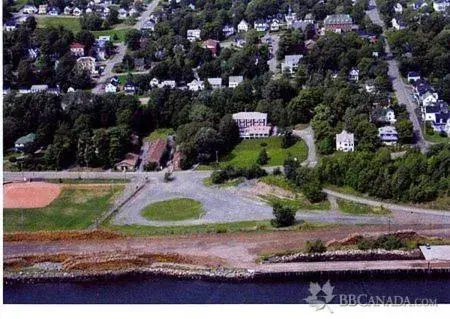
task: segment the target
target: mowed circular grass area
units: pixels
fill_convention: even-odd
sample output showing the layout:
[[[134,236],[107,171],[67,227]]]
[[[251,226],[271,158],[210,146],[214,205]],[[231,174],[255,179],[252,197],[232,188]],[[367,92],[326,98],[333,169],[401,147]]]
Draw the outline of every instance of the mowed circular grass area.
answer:
[[[195,200],[187,198],[176,198],[170,200],[162,201],[153,203],[144,208],[141,212],[141,216],[147,219],[155,221],[176,221],[192,219],[196,219],[200,217],[204,212],[203,205],[199,202]]]

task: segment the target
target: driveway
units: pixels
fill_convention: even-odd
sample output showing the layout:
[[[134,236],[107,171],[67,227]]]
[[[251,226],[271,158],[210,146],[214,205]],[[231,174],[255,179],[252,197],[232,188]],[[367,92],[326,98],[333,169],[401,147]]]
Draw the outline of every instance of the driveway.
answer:
[[[419,120],[415,111],[416,104],[411,97],[412,93],[408,86],[404,82],[399,72],[398,63],[394,58],[391,52],[389,45],[385,37],[385,51],[389,69],[388,71],[388,75],[392,82],[393,88],[396,94],[399,104],[405,104],[408,111],[410,120],[413,124],[416,143],[424,153],[429,147],[429,143],[424,139],[421,125]],[[382,27],[383,29],[383,36],[385,36],[386,27],[380,16],[375,0],[370,0],[369,5],[369,9],[366,13],[373,23]]]
[[[303,139],[307,145],[308,149],[308,155],[307,159],[303,164],[307,166],[308,167],[312,168],[316,166],[318,161],[317,156],[313,129],[311,125],[309,125],[306,129],[300,130],[293,130],[293,135],[299,137]]]
[[[269,60],[267,62],[269,66],[269,70],[275,75],[277,72],[277,61],[276,57],[278,50],[280,38],[280,36],[276,34],[269,34],[270,38],[271,36],[272,43],[271,48],[272,46],[272,51],[271,49],[272,54],[272,58]]]

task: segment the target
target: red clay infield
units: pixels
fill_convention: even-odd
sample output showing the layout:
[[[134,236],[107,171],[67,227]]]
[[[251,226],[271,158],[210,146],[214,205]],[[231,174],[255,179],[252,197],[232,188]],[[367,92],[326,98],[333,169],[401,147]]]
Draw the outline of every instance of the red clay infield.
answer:
[[[4,208],[35,208],[44,207],[50,204],[54,199],[58,197],[61,191],[61,186],[56,184],[41,182],[30,182],[26,183],[12,183],[3,185],[3,203]]]

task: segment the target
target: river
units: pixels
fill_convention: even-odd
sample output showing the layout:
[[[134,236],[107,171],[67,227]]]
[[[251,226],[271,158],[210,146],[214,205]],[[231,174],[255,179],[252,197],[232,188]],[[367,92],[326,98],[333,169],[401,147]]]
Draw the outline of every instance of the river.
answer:
[[[10,284],[4,285],[4,303],[13,304],[151,304],[290,304],[307,303],[304,299],[311,295],[309,291],[310,282],[297,280],[248,283],[225,283],[196,280],[186,280],[162,278],[141,279],[106,281],[84,282],[17,284]],[[450,303],[450,277],[440,278],[373,279],[348,279],[330,280],[330,285],[335,288],[331,290],[320,291],[317,295],[319,299],[327,295],[334,296],[331,303],[338,303],[348,297],[340,298],[350,295],[362,296],[363,303],[371,302],[368,298],[378,296],[383,298],[396,296],[395,303],[413,302],[426,303]],[[318,284],[323,288],[326,280],[318,279]]]

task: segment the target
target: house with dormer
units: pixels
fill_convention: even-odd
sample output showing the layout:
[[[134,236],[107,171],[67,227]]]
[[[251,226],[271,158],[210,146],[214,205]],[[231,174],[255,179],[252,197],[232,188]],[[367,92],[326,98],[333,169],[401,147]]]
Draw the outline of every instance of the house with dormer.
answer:
[[[191,42],[193,42],[201,39],[201,30],[199,29],[188,29],[187,32],[187,40]]]
[[[350,133],[345,130],[344,129],[341,133],[337,134],[336,135],[336,150],[338,151],[349,152],[353,152],[354,150],[354,134]]]
[[[238,25],[237,28],[238,32],[248,32],[249,28],[249,24],[244,20],[241,20]]]

